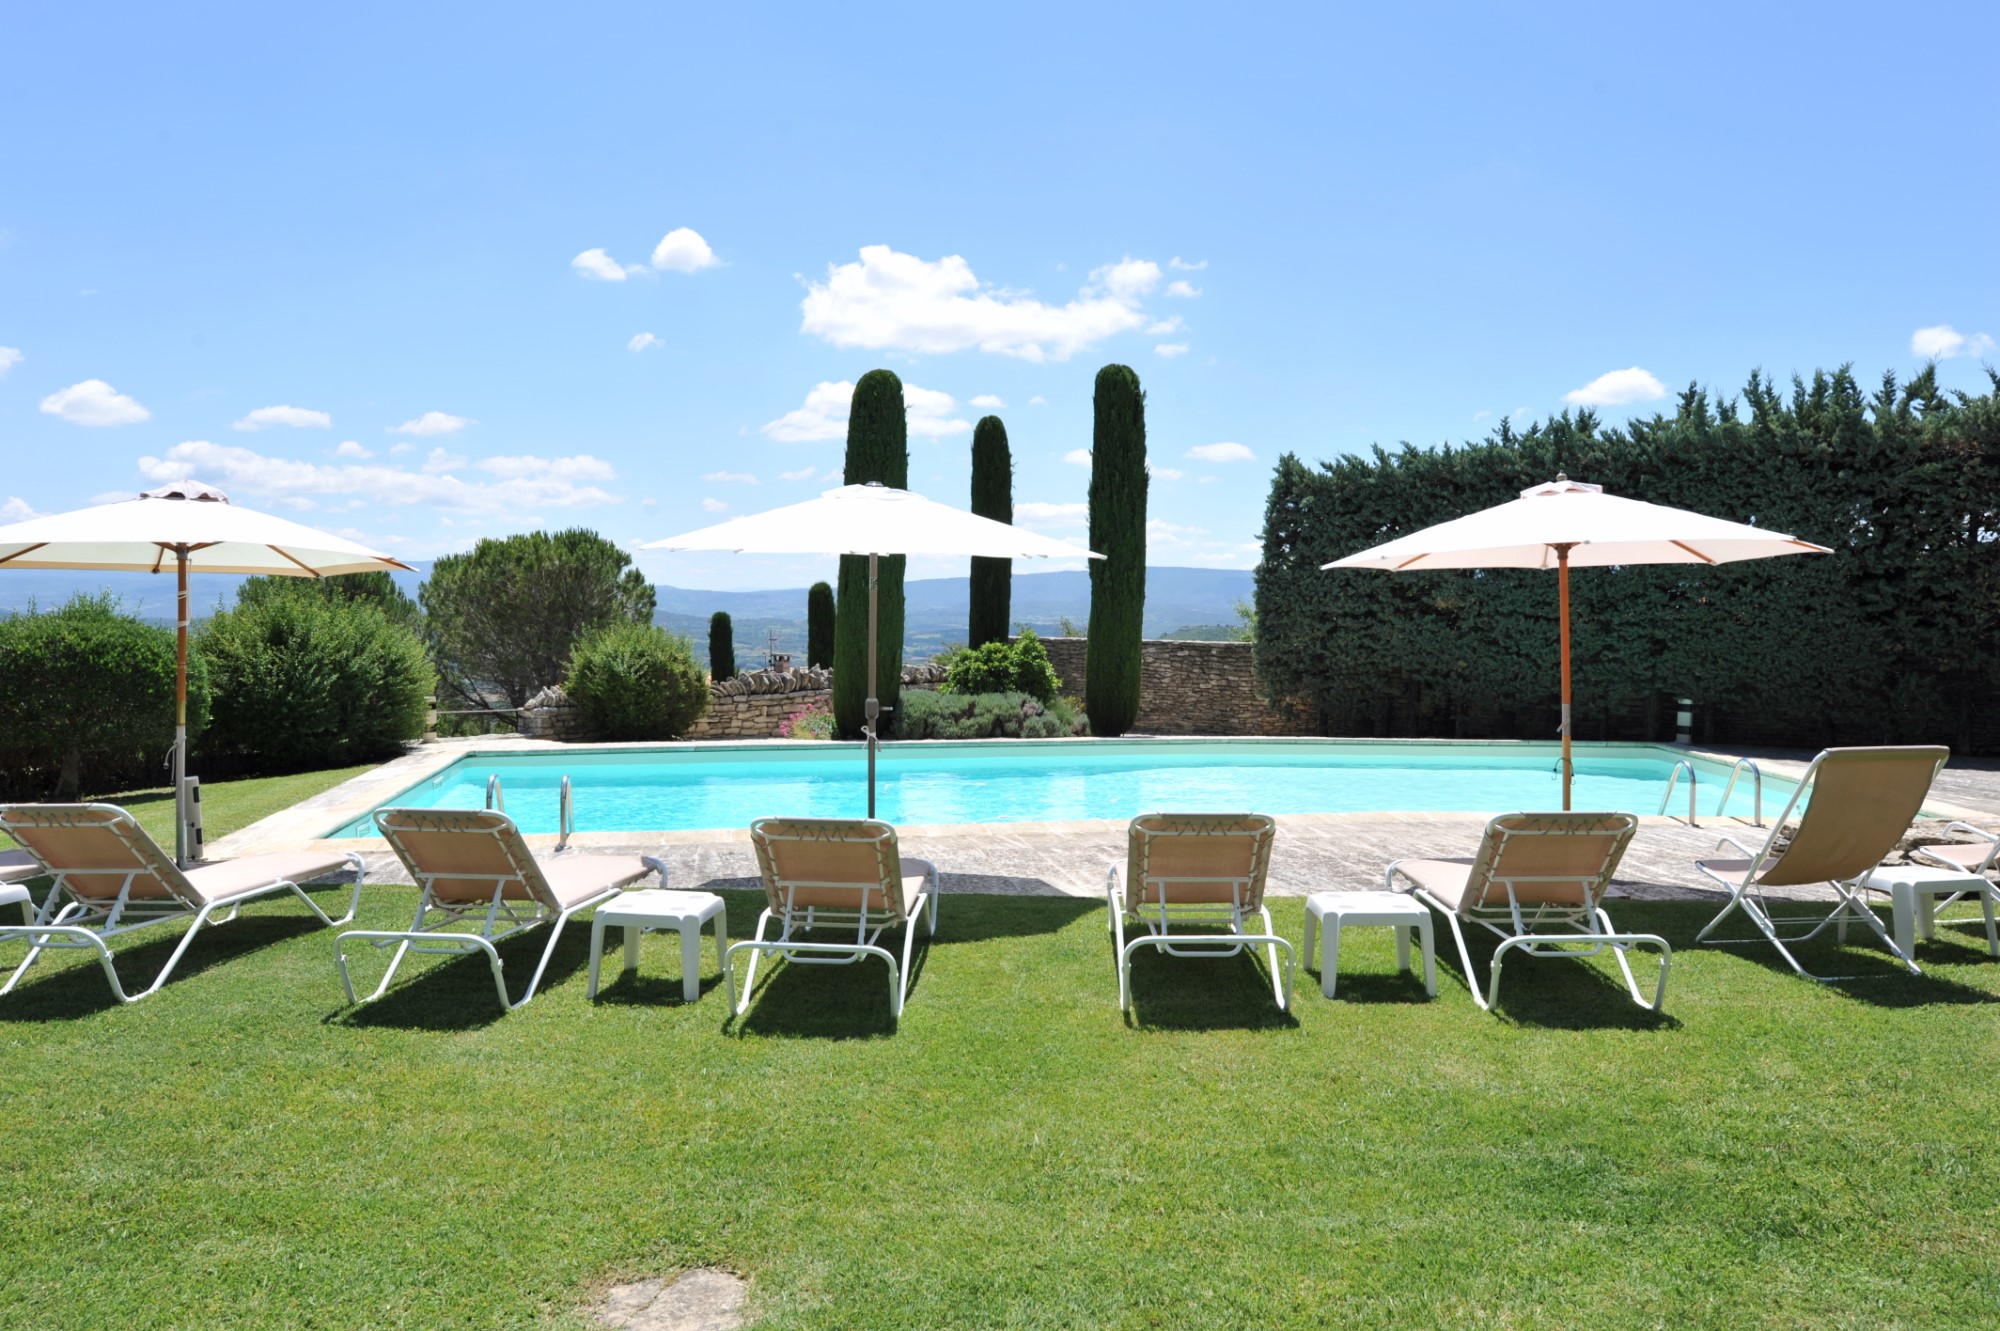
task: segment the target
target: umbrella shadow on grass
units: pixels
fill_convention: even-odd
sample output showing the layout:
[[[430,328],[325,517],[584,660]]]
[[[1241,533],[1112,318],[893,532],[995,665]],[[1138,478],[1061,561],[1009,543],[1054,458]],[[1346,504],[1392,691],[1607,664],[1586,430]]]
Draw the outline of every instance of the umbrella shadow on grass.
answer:
[[[13,992],[0,1001],[0,1022],[43,1022],[81,1019],[122,1005],[108,985],[95,951],[46,951]],[[203,927],[162,988],[161,994],[211,969],[324,928],[321,922],[302,910],[297,914],[261,913]],[[151,938],[112,949],[115,967],[128,994],[150,986],[186,932],[167,923]],[[0,952],[0,984],[25,957],[26,948],[12,944]]]
[[[1246,951],[1230,957],[1174,957],[1148,946],[1134,952],[1129,973],[1133,1010],[1126,1017],[1127,1024],[1139,1030],[1205,1031],[1210,1030],[1293,1030],[1300,1025],[1292,1013],[1277,1006],[1272,977],[1260,952],[1255,959]],[[1116,970],[1108,978],[1115,999]],[[1294,1003],[1297,999],[1296,985],[1300,974],[1294,968]],[[1285,957],[1280,953],[1280,976]]]
[[[507,1014],[499,1004],[487,955],[475,950],[453,958],[414,954],[406,958],[391,989],[379,999],[344,1007],[323,1018],[324,1024],[437,1031],[459,1031],[486,1027]],[[496,943],[510,1000],[517,1003],[549,941],[545,925]],[[572,919],[564,930],[534,995],[537,1003],[588,963],[588,923]],[[378,949],[359,943],[348,946],[349,967],[357,997],[373,991],[396,948],[394,942]]]

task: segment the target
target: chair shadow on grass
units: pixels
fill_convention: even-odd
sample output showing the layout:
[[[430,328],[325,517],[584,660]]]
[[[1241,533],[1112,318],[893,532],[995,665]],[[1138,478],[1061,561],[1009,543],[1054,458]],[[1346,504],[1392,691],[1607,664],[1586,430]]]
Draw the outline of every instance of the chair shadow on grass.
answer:
[[[1945,933],[1961,921],[1940,921],[1937,941],[1916,941],[1915,960],[1924,973],[1914,976],[1876,941],[1866,927],[1850,924],[1846,943],[1839,942],[1833,929],[1808,943],[1787,942],[1787,946],[1805,968],[1828,978],[1807,980],[1873,1006],[1891,1009],[2000,1003],[1999,995],[1936,974],[1928,966],[1969,962],[1995,964],[1986,950],[1982,920],[1968,921],[1977,943],[1946,940]],[[1687,931],[1687,946],[1748,961],[1787,978],[1801,979],[1775,948],[1762,938],[1716,946],[1695,943],[1693,935],[1720,908],[1703,903]],[[1723,922],[1718,932],[1732,939],[1754,936],[1755,928],[1739,911]],[[1779,920],[1780,933],[1797,931],[1812,926]],[[1886,907],[1872,907],[1886,930],[1890,924]],[[1805,913],[1797,907],[1781,908],[1786,914]],[[1670,937],[1677,949],[1682,945],[1679,937]]]
[[[1633,1002],[1608,951],[1593,957],[1530,957],[1515,949],[1504,959],[1499,994],[1491,1015],[1513,1024],[1553,1030],[1597,1030],[1672,1031],[1683,1027],[1672,1011],[1676,989],[1671,975],[1663,1011],[1648,1010]],[[1435,949],[1440,1001],[1470,1002],[1473,989],[1484,995],[1490,982],[1492,957],[1502,940],[1483,928],[1461,923],[1476,974],[1467,977],[1447,923],[1437,919]],[[1677,955],[1691,945],[1699,922],[1673,927],[1650,911],[1632,909],[1642,903],[1614,900],[1606,906],[1618,931],[1656,933],[1666,938]],[[1626,954],[1641,992],[1650,998],[1657,980],[1657,953],[1645,947]],[[1350,980],[1343,975],[1338,986],[1344,991]]]
[[[1133,1029],[1168,1031],[1246,1030],[1296,1030],[1300,1025],[1291,1011],[1279,1009],[1261,949],[1255,959],[1248,951],[1225,957],[1173,957],[1149,946],[1134,951],[1130,973],[1132,1007],[1125,1020]],[[1115,1002],[1116,969],[1106,978]],[[1294,1005],[1298,1000],[1298,983],[1302,973],[1294,968]],[[1107,951],[1112,940],[1107,933]]]
[[[487,956],[476,951],[453,957],[414,955],[406,958],[394,984],[379,1000],[345,1005],[323,1018],[323,1024],[361,1028],[380,1027],[447,1032],[483,1028],[508,1015],[498,1001]],[[537,1003],[548,1001],[551,992],[588,964],[589,922],[572,919],[562,933],[534,996]],[[511,1001],[517,1001],[549,941],[546,926],[521,933],[496,944]],[[357,996],[373,991],[396,948],[393,943],[380,948],[352,943],[347,956]]]

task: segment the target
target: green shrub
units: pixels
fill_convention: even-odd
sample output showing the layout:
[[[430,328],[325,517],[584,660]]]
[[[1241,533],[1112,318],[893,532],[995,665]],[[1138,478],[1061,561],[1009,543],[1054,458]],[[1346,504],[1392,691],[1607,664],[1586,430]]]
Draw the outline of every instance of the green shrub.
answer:
[[[845,485],[875,482],[900,490],[908,487],[907,425],[902,382],[891,370],[870,370],[857,381],[850,405],[844,473]],[[832,706],[842,734],[857,736],[865,724],[864,707],[870,684],[867,666],[868,556],[846,554],[840,558]],[[878,563],[878,588],[876,696],[889,719],[894,720],[900,689],[904,615],[905,556],[880,556]]]
[[[1008,439],[1004,425],[997,415],[980,418],[975,427],[971,455],[971,512],[1010,525],[1013,520],[1012,469]],[[1011,559],[974,557],[970,563],[968,629],[967,645],[974,647],[1006,639],[1010,620],[1012,563]]]
[[[995,641],[951,653],[946,663],[947,672],[943,692],[964,695],[1012,692],[1023,693],[1046,705],[1056,698],[1062,685],[1038,636],[1025,627],[1015,642]]]
[[[297,588],[267,586],[205,622],[196,641],[214,691],[212,723],[202,745],[204,754],[243,758],[258,766],[277,768],[338,765],[398,754],[404,742],[421,737],[434,676],[420,639],[371,600],[329,597],[301,579]]]
[[[1136,718],[1140,706],[1148,485],[1144,396],[1137,374],[1127,366],[1105,366],[1096,377],[1089,507],[1089,544],[1106,558],[1089,562],[1091,592],[1085,683],[1092,718],[1104,735],[1123,735]]]
[[[593,734],[612,740],[676,739],[706,711],[709,699],[707,676],[695,659],[691,641],[653,625],[625,622],[603,628],[583,639],[572,652],[564,692],[580,707]]]
[[[733,643],[733,625],[728,612],[718,611],[711,618],[708,643],[711,678],[718,680],[732,679],[737,672]]]
[[[1087,733],[1087,722],[1066,700],[1056,699],[1046,704],[1022,692],[1010,691],[973,694],[941,693],[914,689],[904,694],[897,732],[899,738],[954,740],[997,738],[1048,738]]]
[[[83,790],[161,784],[160,762],[174,738],[176,657],[174,632],[120,613],[114,597],[79,595],[54,612],[11,615],[0,620],[0,798],[77,798]],[[190,652],[187,717],[191,736],[203,731],[209,716],[209,679],[200,656]]]
[[[834,659],[835,640],[836,603],[832,586],[824,581],[815,583],[809,588],[807,606],[807,666],[814,669],[830,667]]]
[[[831,740],[834,735],[834,717],[828,705],[822,701],[815,701],[807,704],[789,716],[780,724],[779,731],[781,737],[785,738],[809,740]]]

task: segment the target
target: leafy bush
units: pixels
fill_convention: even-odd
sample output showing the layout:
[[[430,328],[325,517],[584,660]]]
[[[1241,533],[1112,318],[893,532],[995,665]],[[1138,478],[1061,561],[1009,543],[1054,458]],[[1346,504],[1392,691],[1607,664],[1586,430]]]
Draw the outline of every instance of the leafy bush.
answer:
[[[374,600],[331,597],[305,580],[268,580],[230,610],[219,612],[205,623],[196,639],[214,690],[213,720],[202,746],[205,754],[246,758],[256,765],[277,768],[338,765],[398,754],[404,742],[421,737],[434,675],[420,639]]]
[[[1067,700],[1056,699],[1046,703],[1018,691],[971,694],[933,692],[913,689],[904,695],[896,733],[902,739],[1050,738],[1087,733],[1087,721]]]
[[[604,738],[618,740],[676,739],[707,710],[709,696],[707,675],[695,658],[691,641],[650,624],[623,622],[599,630],[580,641],[571,654],[565,692],[582,710],[591,731]]]
[[[947,671],[943,692],[967,695],[1012,692],[1023,693],[1046,705],[1056,699],[1062,685],[1042,643],[1032,630],[1023,628],[1016,642],[996,641],[950,653],[945,663]]]
[[[57,798],[74,799],[84,790],[161,783],[160,761],[175,737],[175,633],[121,613],[112,596],[78,596],[53,612],[12,615],[0,620],[0,798],[34,798],[53,791]],[[201,733],[209,718],[209,678],[199,655],[189,653],[188,722],[191,736]]]
[[[809,740],[832,740],[835,730],[834,716],[824,701],[814,701],[788,716],[779,726],[780,736],[785,738]]]

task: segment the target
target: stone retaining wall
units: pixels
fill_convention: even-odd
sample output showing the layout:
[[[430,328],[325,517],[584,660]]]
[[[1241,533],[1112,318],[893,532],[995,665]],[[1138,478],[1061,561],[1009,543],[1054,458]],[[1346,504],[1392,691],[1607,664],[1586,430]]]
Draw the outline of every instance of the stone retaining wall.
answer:
[[[1317,734],[1317,717],[1301,710],[1274,709],[1267,705],[1253,669],[1253,645],[1247,642],[1146,640],[1141,643],[1142,688],[1140,709],[1133,728],[1136,732],[1166,735],[1277,736]],[[1086,639],[1055,637],[1042,639],[1067,695],[1084,696]]]
[[[687,732],[686,739],[711,740],[778,738],[782,724],[795,713],[812,706],[830,707],[832,671],[824,668],[814,670],[745,672],[727,680],[711,681],[709,710]],[[519,732],[527,737],[571,741],[588,740],[580,709],[568,701],[559,687],[552,686],[537,694],[519,714]],[[942,668],[918,663],[903,668],[903,688],[933,687],[943,679]]]

